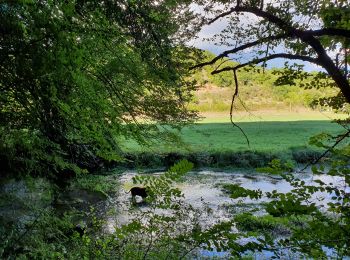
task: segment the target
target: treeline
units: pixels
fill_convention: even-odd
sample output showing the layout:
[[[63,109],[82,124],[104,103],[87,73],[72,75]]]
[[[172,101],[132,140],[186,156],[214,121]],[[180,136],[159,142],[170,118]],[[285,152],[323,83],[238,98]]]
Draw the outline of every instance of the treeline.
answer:
[[[334,89],[331,82],[322,76],[323,72],[314,72],[310,73],[304,72],[302,80],[295,75],[285,76],[281,78],[281,74],[288,73],[288,69],[269,69],[259,66],[255,66],[248,69],[242,69],[237,72],[239,87],[239,96],[234,105],[236,110],[246,110],[245,106],[250,110],[257,110],[282,109],[291,111],[303,108],[311,109],[320,108],[317,100],[337,95],[338,90]],[[218,111],[229,111],[231,104],[231,100],[235,86],[232,72],[223,72],[219,74],[211,74],[215,67],[207,66],[196,70],[192,76],[197,82],[199,88],[190,107],[203,112]],[[204,54],[206,60],[212,60],[216,55],[206,50]],[[237,63],[227,60],[223,66],[232,66]]]

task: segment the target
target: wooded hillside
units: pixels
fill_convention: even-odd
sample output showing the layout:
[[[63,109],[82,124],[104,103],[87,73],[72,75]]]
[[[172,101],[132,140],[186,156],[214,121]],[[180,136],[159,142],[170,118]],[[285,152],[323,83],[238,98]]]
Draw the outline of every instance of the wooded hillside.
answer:
[[[337,90],[328,86],[325,80],[322,88],[316,88],[314,83],[319,72],[306,73],[307,79],[302,83],[298,80],[292,81],[291,79],[287,85],[279,80],[280,74],[286,69],[279,69],[275,68],[269,69],[258,66],[248,68],[239,70],[238,78],[240,85],[239,99],[234,104],[235,110],[245,110],[245,106],[249,110],[253,111],[260,110],[270,110],[283,109],[291,111],[297,111],[305,108],[310,109],[321,108],[315,101],[321,98],[333,96],[337,94]],[[196,109],[202,112],[219,111],[229,111],[234,90],[234,85],[233,74],[229,71],[218,74],[211,74],[214,68],[213,66],[207,66],[195,71],[192,77],[200,87],[196,92],[194,100],[191,105],[191,108]],[[207,60],[213,59],[215,55],[209,51],[205,51],[204,55]],[[227,60],[225,65],[230,66],[235,64],[234,62]]]

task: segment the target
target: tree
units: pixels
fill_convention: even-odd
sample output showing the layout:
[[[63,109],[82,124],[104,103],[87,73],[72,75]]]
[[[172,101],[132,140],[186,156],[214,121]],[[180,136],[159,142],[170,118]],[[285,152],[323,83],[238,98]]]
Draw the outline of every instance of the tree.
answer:
[[[319,72],[306,87],[319,87],[331,85],[341,90],[337,96],[319,101],[337,109],[342,108],[350,102],[350,91],[348,67],[349,59],[348,54],[350,35],[350,10],[348,1],[275,1],[237,0],[233,4],[228,1],[202,2],[208,24],[212,24],[221,19],[226,18],[227,27],[213,39],[218,43],[230,48],[208,61],[196,65],[192,69],[215,64],[212,74],[228,71],[232,71],[236,88],[232,101],[238,94],[238,85],[237,70],[261,63],[265,66],[268,61],[279,58],[313,63],[323,68],[325,72]],[[291,173],[291,166],[274,159],[269,166],[259,170],[273,174],[279,174],[290,183],[292,190],[286,193],[280,193],[275,190],[264,194],[270,201],[266,203],[265,211],[273,223],[286,217],[291,234],[283,238],[274,238],[264,229],[260,218],[249,214],[238,216],[234,219],[242,237],[256,237],[249,250],[266,250],[273,251],[276,257],[283,257],[286,249],[315,258],[327,258],[330,250],[331,257],[342,258],[349,255],[350,227],[349,221],[350,203],[348,190],[350,186],[349,157],[349,144],[345,142],[350,133],[347,122],[342,122],[346,133],[336,136],[323,133],[310,139],[310,144],[327,149],[314,163],[320,162],[321,158],[330,153],[332,158],[326,168],[323,163],[318,167],[312,166],[313,173],[333,178],[330,183],[316,178],[308,183]],[[280,72],[280,78],[276,83],[292,83],[296,80],[303,80],[311,75],[302,70],[302,66],[295,64],[289,66],[287,62],[286,70]],[[235,198],[258,194],[257,199],[261,198],[261,191],[248,191],[236,185],[230,185]],[[224,66],[227,58],[233,59],[246,58],[247,60],[233,66]],[[329,203],[322,200],[320,204],[315,198],[318,191],[331,197]],[[253,224],[262,225],[261,229],[252,229]],[[342,185],[337,185],[332,181],[336,179],[340,180]],[[242,19],[244,14],[246,19]]]
[[[182,28],[188,16],[181,13],[189,7],[188,1],[181,1],[175,4],[171,1],[76,1],[30,1],[3,1],[0,5],[1,36],[0,41],[0,87],[1,91],[0,108],[0,161],[2,165],[1,173],[32,173],[36,174],[61,173],[69,173],[95,169],[104,161],[122,159],[118,141],[121,137],[134,139],[143,143],[154,137],[162,138],[162,131],[147,122],[179,126],[196,119],[196,114],[185,107],[191,96],[192,84],[184,79],[191,62],[184,59],[187,52],[184,42],[191,32]]]
[[[209,61],[198,64],[192,68],[197,68],[209,65],[213,65],[228,58],[236,59],[248,57],[247,61],[242,62],[235,66],[224,66],[224,62],[218,64],[212,72],[213,75],[227,70],[233,72],[238,94],[238,80],[236,74],[238,70],[252,65],[262,63],[264,67],[268,61],[280,58],[312,63],[323,68],[327,73],[320,72],[313,82],[315,86],[323,78],[330,78],[341,92],[337,97],[329,100],[333,104],[350,103],[350,88],[347,67],[348,59],[347,52],[349,48],[350,30],[350,11],[347,1],[292,1],[288,0],[282,1],[265,1],[250,0],[244,1],[238,0],[233,3],[226,1],[204,2],[200,3],[205,11],[203,16],[210,26],[221,19],[226,19],[227,26],[214,38],[217,43],[229,48]],[[299,69],[297,74],[291,70],[299,67],[295,65],[290,67],[281,77],[285,82],[289,79],[303,79],[308,75]],[[344,50],[344,58],[339,57],[343,55],[331,55],[331,52],[338,52]]]

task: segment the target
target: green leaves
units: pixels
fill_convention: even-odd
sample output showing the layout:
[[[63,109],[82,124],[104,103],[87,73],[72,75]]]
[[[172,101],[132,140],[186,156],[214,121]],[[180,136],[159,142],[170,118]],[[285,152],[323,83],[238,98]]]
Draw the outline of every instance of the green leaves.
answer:
[[[274,190],[264,194],[269,200],[263,205],[268,215],[262,216],[240,215],[236,217],[237,225],[242,231],[246,231],[245,237],[256,237],[264,248],[270,248],[278,259],[280,248],[291,247],[295,251],[310,257],[319,258],[325,257],[325,247],[331,248],[333,256],[342,257],[350,254],[348,247],[349,235],[348,231],[350,222],[348,220],[350,205],[348,193],[350,178],[348,147],[347,135],[332,136],[326,133],[322,133],[309,139],[310,143],[318,147],[328,149],[328,164],[312,165],[311,170],[312,178],[300,178],[300,173],[284,173],[292,171],[292,165],[284,165],[281,161],[275,160],[270,163],[268,167],[261,168],[260,171],[276,174],[281,174],[284,180],[288,182],[291,190],[287,192],[278,192]],[[283,224],[288,231],[288,235],[281,239],[270,231],[274,229],[274,224],[281,219],[286,219]]]
[[[294,165],[292,161],[282,162],[282,161],[278,159],[274,159],[268,164],[270,165],[266,167],[262,167],[255,169],[259,172],[274,174],[279,174],[277,175],[284,173],[293,171]]]
[[[246,189],[237,184],[225,184],[224,186],[223,184],[223,189],[230,194],[230,197],[234,199],[244,197],[248,197],[251,199],[260,199],[262,196],[262,191],[260,190],[252,190]]]
[[[6,138],[15,139],[15,131],[30,131],[31,143],[40,138],[47,146],[32,146],[32,150],[40,150],[22,154],[19,147],[9,146],[1,153],[14,155],[0,158],[2,164],[7,165],[7,171],[14,173],[19,167],[16,157],[20,155],[41,165],[54,165],[42,168],[55,174],[63,170],[78,172],[83,169],[91,171],[101,166],[105,161],[121,161],[122,153],[117,140],[122,137],[133,139],[143,144],[158,138],[166,138],[166,133],[148,123],[159,123],[179,126],[196,119],[196,114],[186,108],[186,103],[190,100],[193,84],[185,81],[188,66],[184,58],[187,54],[187,47],[174,44],[179,27],[174,18],[182,16],[176,5],[167,2],[157,6],[152,2],[118,2],[108,1],[97,4],[92,1],[25,1],[0,3],[0,19],[3,35],[1,39],[0,58],[2,62],[0,72],[0,85],[2,93],[0,101],[0,127],[7,128]],[[36,157],[37,153],[48,154],[52,160],[44,156]],[[33,169],[24,167],[24,174],[31,173]]]
[[[166,172],[160,176],[156,176],[138,175],[133,178],[133,183],[142,185],[142,186],[146,187],[147,191],[151,196],[148,200],[152,201],[156,201],[156,200],[160,201],[160,205],[163,207],[170,206],[172,199],[182,197],[181,191],[178,189],[173,187],[175,181],[179,180],[181,177],[193,168],[193,164],[186,160],[182,160],[173,166]]]
[[[186,160],[181,160],[181,161],[177,163],[168,170],[164,175],[164,179],[168,179],[174,181],[178,180],[180,178],[185,174],[189,172],[193,167],[193,163],[190,162]]]
[[[275,217],[287,216],[298,215],[309,215],[317,211],[317,207],[316,209],[315,203],[307,204],[305,202],[303,198],[300,198],[292,193],[288,193],[286,194],[279,194],[279,195],[278,199],[268,203],[266,206],[266,211],[271,215]]]

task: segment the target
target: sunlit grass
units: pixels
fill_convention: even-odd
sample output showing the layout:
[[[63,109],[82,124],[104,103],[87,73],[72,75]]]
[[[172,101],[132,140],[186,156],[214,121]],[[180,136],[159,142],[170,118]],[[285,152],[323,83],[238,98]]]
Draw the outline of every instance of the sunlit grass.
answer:
[[[301,110],[291,112],[289,111],[285,111],[265,110],[261,111],[241,112],[233,112],[233,122],[258,122],[275,121],[279,122],[294,121],[313,121],[317,120],[326,121],[331,121],[335,119],[342,119],[346,118],[346,114],[337,114],[330,112],[311,111],[305,110],[299,109]],[[207,112],[201,114],[202,118],[198,123],[221,123],[230,122],[230,117],[229,112]]]
[[[331,113],[309,112],[298,113],[278,112],[262,113],[260,112],[253,115],[243,114],[234,117],[234,121],[241,127],[249,138],[250,146],[248,146],[245,137],[239,130],[231,124],[227,113],[211,113],[205,114],[206,118],[191,126],[183,128],[180,133],[185,145],[166,145],[162,143],[157,143],[148,148],[142,148],[133,142],[128,142],[124,143],[126,151],[134,152],[132,151],[169,152],[202,152],[225,151],[242,151],[283,152],[292,148],[301,147],[309,147],[308,141],[311,136],[324,132],[328,132],[334,134],[339,133],[343,130],[341,126],[331,122],[331,119],[335,119],[336,115]]]

